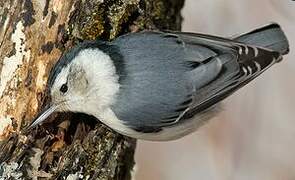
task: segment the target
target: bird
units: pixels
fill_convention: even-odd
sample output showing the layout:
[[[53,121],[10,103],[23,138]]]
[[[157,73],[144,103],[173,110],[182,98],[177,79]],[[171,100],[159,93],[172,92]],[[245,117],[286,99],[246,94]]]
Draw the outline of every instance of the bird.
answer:
[[[247,84],[273,65],[281,61],[283,56],[289,53],[289,44],[287,38],[279,24],[272,23],[236,37],[226,38],[205,34],[186,32],[145,30],[140,32],[130,33],[120,36],[111,41],[94,40],[82,42],[65,52],[59,59],[52,69],[49,75],[47,85],[51,99],[39,114],[32,122],[30,126],[32,128],[44,121],[54,112],[75,112],[87,114],[93,116],[110,128],[123,135],[138,139],[153,141],[167,141],[181,138],[197,130],[200,126],[220,113],[220,102]]]

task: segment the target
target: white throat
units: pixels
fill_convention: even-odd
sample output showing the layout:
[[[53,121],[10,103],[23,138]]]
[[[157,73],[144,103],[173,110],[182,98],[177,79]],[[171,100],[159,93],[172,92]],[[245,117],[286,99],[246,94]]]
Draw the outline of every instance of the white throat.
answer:
[[[114,64],[109,55],[106,54],[102,51],[98,49],[85,49],[80,52],[77,56],[74,61],[77,65],[81,65],[85,69],[86,75],[90,85],[89,90],[89,94],[90,96],[86,99],[91,102],[85,102],[90,105],[84,108],[85,112],[91,113],[98,112],[106,108],[110,107],[114,102],[117,94],[119,90],[118,75],[116,74],[116,70]]]
[[[93,115],[105,124],[115,130],[122,133],[126,133],[127,130],[125,125],[118,118],[111,109],[111,105],[115,103],[120,86],[118,81],[119,77],[116,73],[116,69],[114,64],[110,56],[98,49],[87,49],[81,51],[73,62],[77,63],[77,64],[82,66],[85,70],[90,85],[93,86],[90,91],[93,91],[85,103],[86,104],[82,104],[80,112]]]

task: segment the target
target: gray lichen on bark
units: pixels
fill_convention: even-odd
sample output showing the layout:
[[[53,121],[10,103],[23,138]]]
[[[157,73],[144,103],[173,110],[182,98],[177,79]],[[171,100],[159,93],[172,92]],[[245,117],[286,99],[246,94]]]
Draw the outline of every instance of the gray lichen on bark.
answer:
[[[8,1],[0,0],[0,111],[0,179],[36,179],[40,178],[49,179],[131,179],[131,171],[134,164],[134,155],[136,140],[117,134],[97,121],[92,117],[80,114],[56,114],[49,118],[47,123],[29,132],[22,132],[46,101],[46,82],[50,70],[62,53],[82,40],[88,39],[92,40],[98,38],[105,40],[111,40],[120,35],[130,32],[134,32],[146,29],[162,29],[179,30],[181,22],[180,11],[183,5],[183,0],[60,0],[12,0]]]

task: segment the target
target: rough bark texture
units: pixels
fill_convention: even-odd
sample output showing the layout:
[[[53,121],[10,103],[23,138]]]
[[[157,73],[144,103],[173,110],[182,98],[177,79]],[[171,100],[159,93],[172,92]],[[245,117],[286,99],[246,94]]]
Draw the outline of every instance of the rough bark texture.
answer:
[[[46,82],[50,69],[64,51],[82,40],[100,38],[106,40],[110,40],[122,34],[147,29],[166,29],[179,30],[181,21],[180,10],[183,5],[183,0],[0,0],[0,130],[0,179],[116,179],[131,179],[131,170],[134,164],[133,156],[136,144],[135,140],[118,134],[99,123],[92,117],[80,114],[56,114],[49,118],[48,123],[29,132],[22,131],[42,107],[46,99]]]

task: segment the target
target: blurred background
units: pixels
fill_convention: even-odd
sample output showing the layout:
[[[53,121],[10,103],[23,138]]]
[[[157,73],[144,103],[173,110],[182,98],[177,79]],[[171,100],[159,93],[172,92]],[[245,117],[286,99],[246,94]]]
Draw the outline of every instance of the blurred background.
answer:
[[[139,141],[136,156],[136,167],[135,180],[142,180],[268,180],[295,180],[295,174],[295,57],[295,22],[295,2],[290,0],[205,0],[187,0],[183,12],[184,21],[183,26],[183,31],[199,32],[223,36],[227,37],[251,30],[271,22],[278,22],[285,31],[290,42],[291,50],[290,54],[284,57],[284,61],[274,66],[254,81],[224,101],[224,111],[217,117],[202,127],[196,132],[177,141],[162,143]]]

